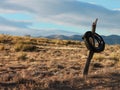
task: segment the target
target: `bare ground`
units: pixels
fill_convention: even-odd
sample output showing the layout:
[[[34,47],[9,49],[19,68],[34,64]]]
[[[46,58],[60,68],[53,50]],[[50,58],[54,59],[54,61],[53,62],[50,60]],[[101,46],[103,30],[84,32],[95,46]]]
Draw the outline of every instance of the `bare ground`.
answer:
[[[91,63],[89,71],[89,74],[85,81],[82,74],[86,60],[88,55],[88,51],[83,43],[80,45],[55,45],[51,46],[47,45],[37,45],[38,49],[37,51],[30,52],[18,51],[20,52],[13,51],[9,49],[3,50],[0,51],[0,90],[119,90],[120,86],[120,46],[118,45],[107,45],[105,50],[104,52],[95,54]]]

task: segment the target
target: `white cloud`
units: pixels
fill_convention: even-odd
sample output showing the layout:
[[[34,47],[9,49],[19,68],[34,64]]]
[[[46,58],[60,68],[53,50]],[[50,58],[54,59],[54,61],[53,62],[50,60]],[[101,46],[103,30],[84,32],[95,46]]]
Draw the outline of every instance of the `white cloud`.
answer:
[[[34,19],[33,23],[38,22],[43,22],[41,21],[54,23],[56,24],[72,26],[79,27],[81,30],[81,27],[91,27],[92,22],[97,18],[99,18],[98,26],[99,30],[105,30],[109,32],[111,33],[109,34],[119,34],[120,30],[119,31],[120,25],[119,26],[120,20],[120,11],[113,10],[109,10],[101,6],[100,6],[93,4],[80,2],[76,0],[5,0],[3,1],[4,0],[0,1],[0,12],[3,13],[18,13],[16,12],[28,13],[34,15]],[[15,24],[15,26],[20,27],[22,27],[22,24],[27,30],[27,28],[30,29],[30,28],[24,26],[29,26],[30,24],[25,23],[21,24],[21,22],[17,24],[14,23],[9,25],[11,25]],[[105,32],[101,33],[104,34],[104,33]]]
[[[112,9],[115,11],[120,11],[120,8],[115,8],[117,9]]]
[[[34,32],[31,30],[29,30],[24,28],[20,29],[22,28],[12,26],[0,25],[0,33],[5,34],[19,35],[24,35],[29,34]]]

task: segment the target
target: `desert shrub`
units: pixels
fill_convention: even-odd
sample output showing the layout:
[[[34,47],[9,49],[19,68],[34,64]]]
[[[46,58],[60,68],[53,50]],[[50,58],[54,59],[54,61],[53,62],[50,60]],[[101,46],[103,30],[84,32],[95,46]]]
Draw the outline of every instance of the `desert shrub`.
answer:
[[[73,41],[68,40],[67,42],[66,40],[66,45],[71,44],[75,44],[75,42]]]
[[[56,40],[55,42],[57,45],[61,44],[59,45],[64,45],[64,41],[60,40]]]
[[[37,59],[33,58],[30,58],[29,61],[31,62],[33,62]]]
[[[99,62],[105,59],[105,56],[99,54],[95,54],[93,58],[96,60],[100,61]]]
[[[27,54],[26,53],[22,53],[16,58],[19,60],[26,60],[27,58]]]
[[[68,43],[68,41],[66,40],[53,40],[55,41],[51,41],[58,45],[67,45]]]
[[[37,49],[36,46],[32,45],[23,45],[22,50],[25,51],[35,51]]]
[[[37,47],[31,44],[17,44],[14,46],[14,50],[17,51],[36,51],[37,49]]]
[[[7,44],[12,42],[12,37],[8,35],[0,35],[0,43],[2,43]]]
[[[5,48],[5,46],[4,45],[0,45],[0,50],[4,50]]]
[[[68,40],[52,40],[53,43],[59,45],[81,45],[80,41]]]
[[[36,40],[38,44],[45,43],[50,43],[52,41],[50,39],[44,38],[37,38]]]
[[[93,68],[102,68],[105,67],[101,64],[103,63],[99,63],[97,62],[93,64]]]
[[[22,44],[34,44],[34,42],[30,39],[26,39],[24,38],[20,40],[15,41],[17,42],[15,43]]]
[[[30,40],[29,38],[29,43],[32,44],[38,44],[37,39],[33,38],[35,39],[32,38]]]
[[[80,41],[78,41],[68,40],[67,42],[66,40],[66,45],[70,44],[75,45],[81,44]]]
[[[22,44],[16,44],[14,47],[15,52],[16,51],[20,51],[22,47]]]
[[[111,53],[109,57],[111,60],[119,61],[119,59],[120,55],[116,53]]]

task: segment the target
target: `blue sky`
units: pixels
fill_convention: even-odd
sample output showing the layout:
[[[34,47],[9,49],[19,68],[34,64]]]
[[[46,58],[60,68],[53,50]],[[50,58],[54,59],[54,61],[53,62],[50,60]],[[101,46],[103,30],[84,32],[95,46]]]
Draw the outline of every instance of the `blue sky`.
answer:
[[[93,21],[97,18],[100,20],[98,20],[97,29],[97,33],[104,35],[111,35],[113,34],[120,35],[120,0],[1,0],[0,3],[0,33],[4,34],[21,35],[25,35],[29,34],[33,36],[45,36],[55,34],[71,35],[78,34],[84,34],[86,31],[91,30],[91,26]]]

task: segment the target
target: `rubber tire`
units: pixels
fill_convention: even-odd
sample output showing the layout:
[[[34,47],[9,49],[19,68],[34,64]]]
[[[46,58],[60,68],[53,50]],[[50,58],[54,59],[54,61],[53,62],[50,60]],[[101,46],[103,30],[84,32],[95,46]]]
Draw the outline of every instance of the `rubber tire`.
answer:
[[[83,37],[85,44],[88,50],[90,50],[94,52],[98,53],[103,51],[105,47],[105,43],[103,39],[99,34],[95,33],[94,34],[90,31],[88,31],[88,33],[87,31]],[[92,44],[89,38],[92,38],[93,39],[93,43],[95,43],[94,39],[96,39],[96,40],[98,43],[98,47],[94,47],[96,46]]]

